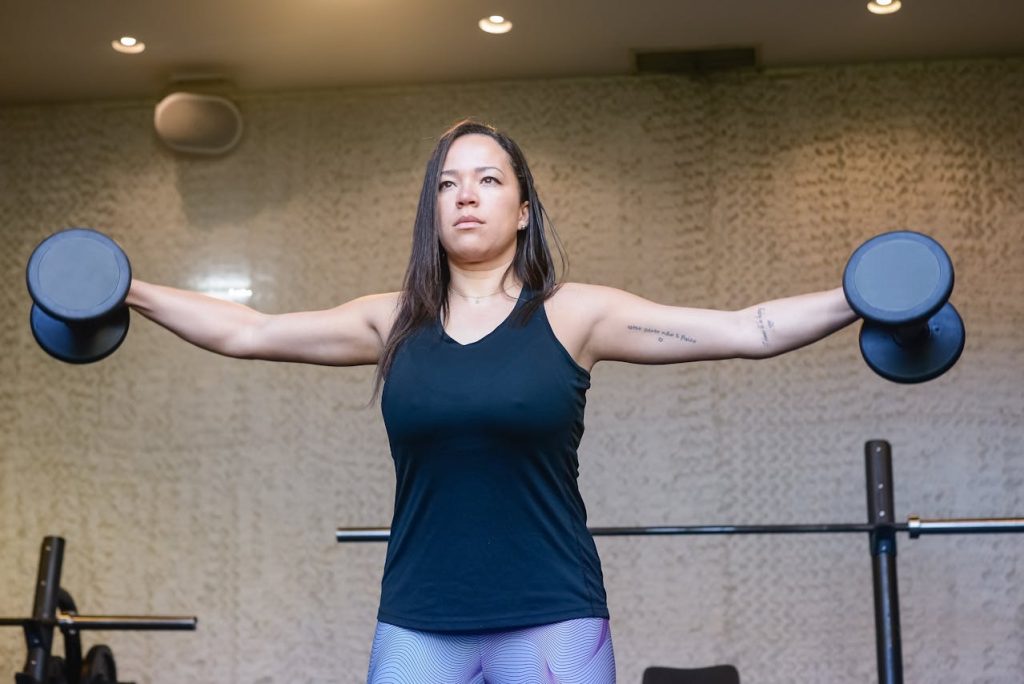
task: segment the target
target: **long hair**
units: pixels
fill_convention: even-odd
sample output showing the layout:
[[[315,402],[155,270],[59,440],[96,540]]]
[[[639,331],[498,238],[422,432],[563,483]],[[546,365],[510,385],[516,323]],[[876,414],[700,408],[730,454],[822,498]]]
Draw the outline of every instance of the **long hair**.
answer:
[[[495,140],[508,155],[520,190],[520,201],[528,201],[528,223],[525,229],[518,231],[515,256],[504,277],[511,273],[529,289],[533,296],[522,309],[523,321],[558,289],[558,276],[546,236],[548,230],[559,254],[563,273],[567,265],[566,255],[537,194],[533,178],[521,149],[511,138],[488,125],[468,119],[457,123],[441,136],[427,163],[414,223],[412,249],[401,292],[395,321],[378,362],[374,388],[375,397],[389,374],[397,349],[420,327],[448,314],[450,275],[446,253],[439,240],[438,191],[442,168],[452,143],[462,136],[473,134],[485,135]]]

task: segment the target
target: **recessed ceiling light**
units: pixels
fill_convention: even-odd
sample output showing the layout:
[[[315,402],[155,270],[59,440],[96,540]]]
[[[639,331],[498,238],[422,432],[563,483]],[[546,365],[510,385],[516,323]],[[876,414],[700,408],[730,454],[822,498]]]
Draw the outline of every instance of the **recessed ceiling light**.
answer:
[[[130,36],[123,36],[116,40],[112,41],[112,45],[113,49],[119,52],[127,54],[139,54],[145,50],[145,44],[134,37]]]
[[[492,15],[481,19],[478,23],[480,29],[488,33],[495,34],[501,34],[508,33],[512,28],[512,23],[502,16],[498,15]]]
[[[901,9],[901,0],[873,0],[867,4],[868,10],[873,13],[882,15],[895,13]]]

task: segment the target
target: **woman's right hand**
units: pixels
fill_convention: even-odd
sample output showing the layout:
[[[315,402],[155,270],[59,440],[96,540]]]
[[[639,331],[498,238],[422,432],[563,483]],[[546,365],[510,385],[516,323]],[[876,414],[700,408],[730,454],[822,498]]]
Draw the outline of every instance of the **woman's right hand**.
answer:
[[[270,315],[259,312],[247,306],[198,293],[133,280],[126,301],[128,306],[194,345],[224,355],[239,358],[285,361],[341,366],[376,364],[393,321],[398,300],[398,292],[366,296],[327,310]]]

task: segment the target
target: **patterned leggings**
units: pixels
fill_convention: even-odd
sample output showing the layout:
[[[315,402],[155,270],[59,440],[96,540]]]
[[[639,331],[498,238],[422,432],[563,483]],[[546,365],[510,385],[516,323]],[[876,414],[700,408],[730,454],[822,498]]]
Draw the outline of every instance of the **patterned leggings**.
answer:
[[[549,624],[507,631],[474,633],[453,633],[416,631],[378,622],[370,657],[368,684],[615,684],[615,663],[608,620],[601,618],[582,618]]]

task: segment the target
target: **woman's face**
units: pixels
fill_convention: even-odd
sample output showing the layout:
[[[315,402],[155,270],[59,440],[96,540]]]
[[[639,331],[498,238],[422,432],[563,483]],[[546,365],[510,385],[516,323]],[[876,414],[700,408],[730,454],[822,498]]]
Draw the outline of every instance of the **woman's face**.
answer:
[[[525,227],[528,217],[528,202],[520,201],[520,188],[508,155],[494,139],[486,135],[471,134],[459,137],[451,145],[442,167],[437,196],[439,223],[439,238],[451,261],[458,265],[482,267],[497,267],[512,260],[515,253],[517,231]]]

